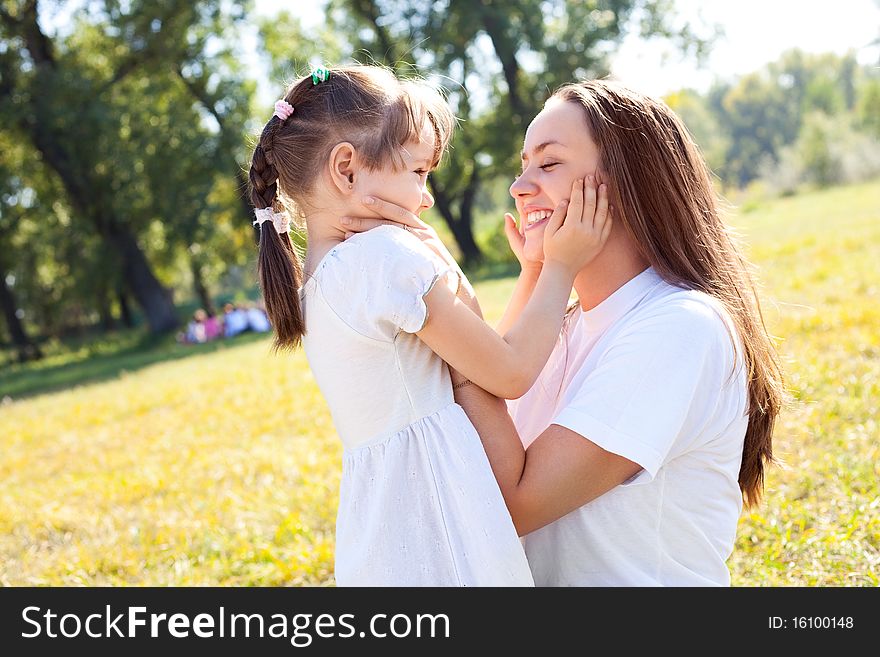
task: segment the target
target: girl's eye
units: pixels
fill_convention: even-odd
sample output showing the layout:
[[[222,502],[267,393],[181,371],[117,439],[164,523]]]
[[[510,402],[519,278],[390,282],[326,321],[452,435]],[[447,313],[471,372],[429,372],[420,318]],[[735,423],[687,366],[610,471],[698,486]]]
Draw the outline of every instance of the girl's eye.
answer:
[[[549,162],[551,163],[546,163],[540,166],[539,168],[546,171],[553,167],[554,167],[560,163],[556,162]]]
[[[416,170],[413,172],[420,176],[426,176],[429,172],[429,171],[419,169],[421,170]]]

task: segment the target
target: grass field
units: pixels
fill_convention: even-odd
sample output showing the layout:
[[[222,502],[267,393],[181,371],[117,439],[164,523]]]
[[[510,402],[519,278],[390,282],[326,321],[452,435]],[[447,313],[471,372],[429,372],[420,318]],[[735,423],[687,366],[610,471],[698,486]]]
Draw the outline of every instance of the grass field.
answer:
[[[169,345],[127,344],[116,353],[83,353],[0,375],[0,452],[0,585],[332,585],[333,538],[341,448],[303,355],[271,356],[266,338],[193,351]],[[880,396],[880,182],[773,200],[733,217],[759,270],[767,325],[778,338],[794,400],[780,420],[775,439],[776,452],[787,465],[768,472],[766,499],[759,508],[743,513],[730,566],[734,585],[874,586],[880,584],[880,455],[878,424]],[[499,278],[476,286],[488,317],[497,319],[514,281]],[[45,392],[78,381],[89,382],[63,391]]]

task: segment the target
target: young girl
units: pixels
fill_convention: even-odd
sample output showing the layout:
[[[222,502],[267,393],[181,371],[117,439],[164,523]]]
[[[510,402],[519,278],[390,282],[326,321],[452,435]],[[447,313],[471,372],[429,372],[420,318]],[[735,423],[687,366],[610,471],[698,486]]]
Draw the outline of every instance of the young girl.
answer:
[[[575,184],[569,203],[530,209],[533,225],[545,225],[545,263],[528,304],[503,338],[483,322],[455,263],[435,238],[424,241],[398,226],[386,226],[346,239],[345,217],[361,213],[378,195],[417,215],[434,204],[425,186],[428,172],[437,165],[451,135],[454,119],[439,94],[416,83],[400,81],[380,67],[354,66],[317,72],[294,83],[261,134],[250,168],[251,194],[260,228],[259,276],[268,313],[276,332],[276,348],[294,348],[302,339],[312,371],[323,393],[345,447],[336,539],[336,581],[342,586],[531,586],[532,578],[521,545],[476,431],[455,401],[447,363],[477,385],[497,395],[514,398],[524,393],[537,376],[555,344],[575,274],[599,252],[610,227],[605,192]],[[304,270],[289,237],[287,211],[304,217],[309,245]]]

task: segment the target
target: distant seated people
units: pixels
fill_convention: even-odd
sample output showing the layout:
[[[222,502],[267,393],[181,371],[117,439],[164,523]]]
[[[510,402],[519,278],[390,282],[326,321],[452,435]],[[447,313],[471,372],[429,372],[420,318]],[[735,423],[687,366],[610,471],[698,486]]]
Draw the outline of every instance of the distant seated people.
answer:
[[[199,309],[194,312],[192,320],[188,324],[185,333],[181,333],[177,335],[177,341],[181,343],[192,344],[203,343],[207,341],[206,325],[207,315],[203,309]]]
[[[267,316],[264,310],[253,303],[249,303],[246,308],[249,329],[259,333],[271,331],[271,327]]]
[[[223,325],[221,320],[215,315],[208,315],[204,323],[206,341],[211,341],[221,336],[223,332]]]
[[[249,328],[248,315],[246,309],[239,306],[234,306],[231,302],[224,305],[224,334],[227,338],[235,336],[250,329]]]

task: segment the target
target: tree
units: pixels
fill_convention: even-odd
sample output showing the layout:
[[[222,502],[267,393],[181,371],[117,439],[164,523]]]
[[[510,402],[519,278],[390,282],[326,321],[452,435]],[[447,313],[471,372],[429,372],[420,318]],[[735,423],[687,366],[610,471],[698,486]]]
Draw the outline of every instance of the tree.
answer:
[[[11,341],[18,353],[18,360],[22,362],[43,358],[42,351],[37,344],[28,334],[20,314],[20,310],[14,285],[16,280],[12,255],[14,251],[13,242],[13,235],[16,225],[20,222],[23,208],[27,201],[16,195],[12,190],[17,186],[12,182],[13,175],[0,164],[0,309],[5,320]]]
[[[859,123],[863,129],[880,139],[880,78],[869,78],[864,82],[857,103],[857,114]]]
[[[43,31],[36,0],[4,4],[0,11],[0,30],[9,47],[0,54],[0,114],[22,142],[27,142],[57,179],[76,235],[94,235],[103,245],[100,256],[87,256],[77,272],[95,298],[90,305],[96,306],[105,326],[111,324],[110,300],[117,296],[121,314],[128,317],[126,298],[129,291],[141,308],[152,332],[170,331],[178,322],[171,295],[156,275],[156,263],[171,269],[178,252],[191,253],[194,240],[209,241],[213,235],[211,209],[230,219],[227,207],[217,208],[215,189],[221,176],[241,174],[238,160],[252,86],[244,83],[238,67],[217,47],[244,16],[245,1],[225,0],[182,3],[174,1],[118,3],[111,0],[88,3],[74,14],[74,29],[68,33],[51,35]],[[203,264],[193,258],[191,265],[196,286],[204,292]],[[238,196],[225,195],[239,205],[238,224],[245,233],[244,212],[251,210]],[[98,268],[83,265],[98,260]],[[89,276],[96,269],[105,276]],[[220,52],[215,60],[207,54]]]
[[[8,52],[17,55],[18,61],[14,64],[4,57],[4,114],[11,114],[15,125],[27,138],[63,183],[70,201],[78,214],[89,220],[108,245],[120,253],[125,277],[155,331],[174,329],[177,322],[172,303],[154,275],[130,228],[114,213],[109,195],[113,187],[108,162],[100,158],[100,144],[109,132],[105,125],[113,120],[104,113],[102,99],[110,87],[128,74],[141,60],[149,57],[155,46],[137,24],[131,25],[135,43],[106,82],[97,80],[76,64],[76,54],[62,50],[43,32],[38,20],[37,1],[18,3],[16,12],[0,10],[5,36],[11,39],[13,46]]]
[[[716,86],[709,94],[709,104],[727,138],[728,149],[725,155],[722,176],[728,182],[742,186],[759,176],[760,170],[778,162],[782,148],[793,143],[799,137],[806,115],[817,110],[831,116],[851,112],[857,103],[856,92],[858,67],[852,54],[841,57],[834,54],[810,54],[793,49],[759,71],[742,77],[735,84]]]
[[[730,148],[729,139],[719,125],[717,117],[711,110],[706,100],[694,91],[690,90],[682,90],[668,95],[664,100],[677,115],[682,119],[701,151],[711,169],[718,171],[725,167],[727,153]]]

